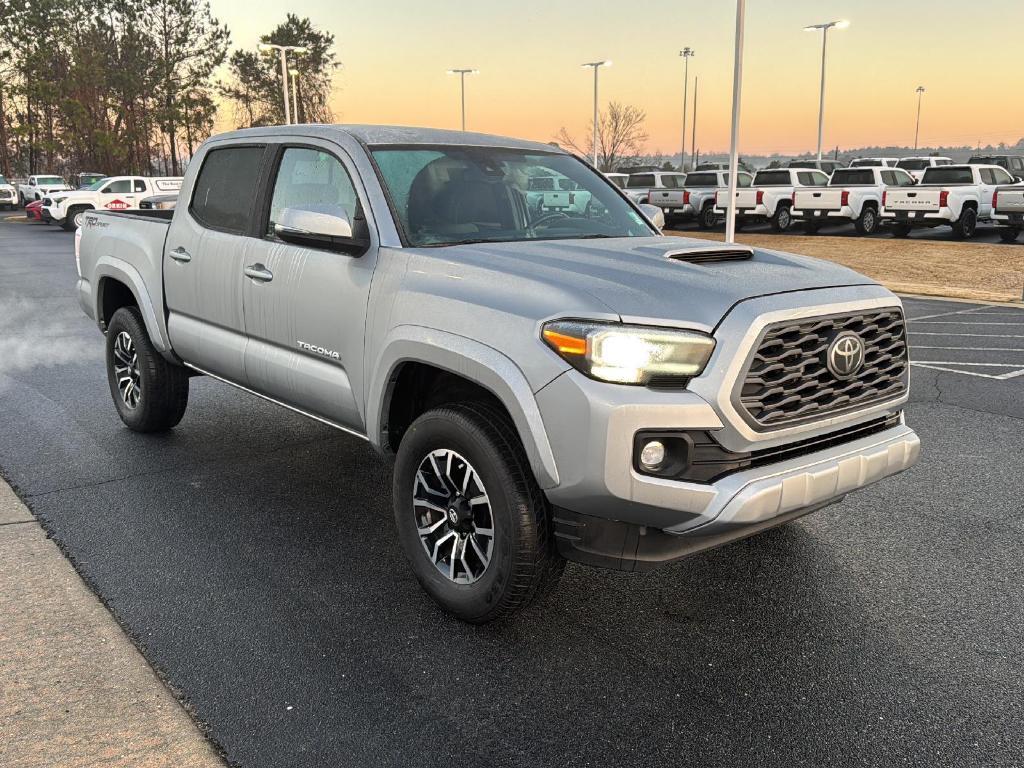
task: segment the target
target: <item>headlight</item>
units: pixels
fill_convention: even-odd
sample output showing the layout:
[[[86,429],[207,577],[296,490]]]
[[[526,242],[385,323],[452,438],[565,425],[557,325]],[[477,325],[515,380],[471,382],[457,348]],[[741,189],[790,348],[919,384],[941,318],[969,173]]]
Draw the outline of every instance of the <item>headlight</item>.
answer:
[[[697,332],[653,327],[569,320],[561,320],[546,323],[542,332],[544,341],[557,353],[574,367],[590,377],[608,382],[646,385],[656,378],[688,379],[698,375],[703,371],[716,344],[711,337]]]

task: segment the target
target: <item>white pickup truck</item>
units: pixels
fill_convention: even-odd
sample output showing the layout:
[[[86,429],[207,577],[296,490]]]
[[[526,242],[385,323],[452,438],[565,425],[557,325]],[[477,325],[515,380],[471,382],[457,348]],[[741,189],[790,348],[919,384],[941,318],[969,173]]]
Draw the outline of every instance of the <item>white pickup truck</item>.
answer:
[[[546,175],[533,177],[528,180],[526,196],[527,206],[538,213],[551,212],[561,212],[581,214],[587,211],[592,196],[589,192],[582,190],[577,183],[566,177],[558,177]]]
[[[883,200],[882,218],[885,222],[892,225],[892,232],[897,237],[906,237],[915,228],[950,226],[958,239],[972,238],[975,233],[978,222],[991,220],[993,197],[997,187],[1015,185],[1015,180],[1005,169],[994,165],[951,165],[931,167],[925,171],[920,185],[887,190]]]
[[[121,211],[138,209],[140,200],[151,196],[175,193],[181,189],[182,177],[149,177],[120,176],[101,179],[85,189],[48,195],[43,199],[42,220],[56,222],[70,232],[81,225],[82,217],[88,211],[98,209]]]
[[[19,185],[18,191],[19,195],[19,201],[22,206],[33,201],[40,200],[53,193],[70,189],[64,179],[58,176],[42,175],[28,176],[26,183]]]
[[[914,157],[907,157],[900,159],[895,166],[909,172],[919,183],[922,179],[923,175],[927,169],[935,167],[953,165],[953,161],[950,157],[930,156],[918,156]]]
[[[829,182],[829,175],[817,169],[803,169],[787,168],[760,170],[755,175],[750,188],[736,190],[737,228],[749,221],[769,221],[773,230],[779,232],[787,230],[792,222],[792,195],[797,188],[808,187],[824,188]],[[714,213],[719,217],[728,213],[728,189],[716,192]]]
[[[18,191],[4,176],[0,175],[0,206],[8,210],[13,209],[18,203]]]
[[[700,229],[711,229],[719,222],[714,207],[716,192],[728,188],[728,171],[712,170],[691,172],[686,177],[683,188],[671,189],[654,189],[650,190],[648,203],[661,207],[665,215],[667,224],[670,220],[695,218]],[[740,171],[738,175],[738,188],[746,188],[751,186],[753,175]]]
[[[908,172],[899,169],[873,166],[836,169],[833,173],[826,188],[796,188],[792,197],[792,215],[794,219],[803,222],[805,231],[812,235],[824,224],[846,224],[853,222],[858,233],[866,235],[875,233],[879,228],[882,197],[888,187],[914,186],[915,182]]]
[[[674,189],[681,188],[685,185],[686,173],[657,171],[630,174],[623,191],[632,201],[638,204],[648,204],[651,189]]]
[[[1008,187],[1001,187],[993,193],[992,205],[993,209],[991,218],[994,223],[1000,225],[1000,238],[1005,242],[1015,242],[1024,227],[1024,186],[1015,185]]]
[[[850,161],[849,167],[853,168],[868,167],[898,167],[899,158],[891,157],[867,157],[865,158],[856,158]]]

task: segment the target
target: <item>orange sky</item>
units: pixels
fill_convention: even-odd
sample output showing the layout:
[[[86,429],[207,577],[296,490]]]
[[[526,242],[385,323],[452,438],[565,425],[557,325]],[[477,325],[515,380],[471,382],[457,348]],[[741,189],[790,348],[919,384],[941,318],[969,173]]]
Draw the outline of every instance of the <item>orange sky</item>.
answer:
[[[726,149],[728,142],[735,4],[732,0],[524,0],[450,0],[444,3],[407,0],[296,0],[285,8],[334,33],[343,70],[338,73],[332,101],[337,121],[459,127],[458,78],[444,74],[449,67],[476,67],[481,74],[467,78],[467,122],[470,129],[548,141],[562,125],[581,135],[591,117],[591,72],[580,67],[585,60],[612,59],[614,66],[601,70],[601,99],[633,104],[647,111],[648,151],[678,152],[681,128],[682,46],[695,48],[689,74],[699,76],[698,145],[704,152]],[[913,143],[916,85],[925,85],[921,145],[1015,142],[1024,135],[1024,99],[1019,98],[1021,47],[999,30],[1024,30],[1024,0],[979,0],[969,5],[971,18],[965,21],[963,0],[748,0],[740,151],[796,153],[813,149],[816,141],[821,34],[803,32],[805,24],[849,18],[849,28],[830,32],[824,145],[845,147]],[[282,4],[267,1],[212,0],[214,11],[232,30],[234,47],[255,47],[258,36],[283,19]],[[230,128],[230,109],[224,109],[217,128]]]

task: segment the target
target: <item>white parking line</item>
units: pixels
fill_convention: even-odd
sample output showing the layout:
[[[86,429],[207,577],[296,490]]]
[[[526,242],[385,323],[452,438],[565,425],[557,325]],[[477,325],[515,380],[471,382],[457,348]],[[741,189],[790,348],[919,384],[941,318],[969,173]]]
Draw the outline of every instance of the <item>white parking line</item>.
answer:
[[[931,325],[966,325],[989,326],[1024,326],[1024,322],[1020,323],[1004,322],[975,322],[953,321],[947,321],[929,320],[924,322],[914,321],[910,321],[913,323]]]
[[[1019,377],[1024,375],[1024,369],[1016,369],[1007,373],[994,375],[975,371],[963,370],[956,368],[952,368],[920,361],[912,361],[911,365],[917,367],[939,371],[955,373],[1001,381]],[[969,365],[962,363],[951,363],[954,365]],[[1011,366],[998,366],[1001,367],[1013,367]]]
[[[916,322],[920,320],[925,320],[933,318],[970,313],[977,311],[977,307],[972,309],[962,310],[957,310],[929,315],[927,315],[917,318],[909,318],[909,322]]]
[[[1024,335],[985,334],[957,333],[931,332],[914,331],[912,330],[908,333],[918,336],[964,337],[972,337],[996,339],[1006,338],[1011,339],[1024,339]]]
[[[1024,353],[1024,348],[997,348],[975,347],[939,346],[911,345],[911,349],[922,350],[951,350],[977,352],[987,351],[1012,352]]]

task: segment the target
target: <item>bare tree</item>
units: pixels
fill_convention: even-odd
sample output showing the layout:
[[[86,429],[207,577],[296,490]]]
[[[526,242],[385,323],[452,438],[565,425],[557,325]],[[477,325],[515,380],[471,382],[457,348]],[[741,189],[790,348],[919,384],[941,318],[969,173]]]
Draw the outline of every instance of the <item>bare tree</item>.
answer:
[[[648,139],[648,135],[644,129],[646,114],[641,108],[612,101],[608,105],[607,111],[599,112],[599,129],[598,164],[601,171],[612,171],[624,158],[638,154]],[[593,139],[593,126],[588,129],[584,144],[578,143],[565,127],[561,127],[555,138],[558,143],[581,155],[592,157],[594,144]]]

